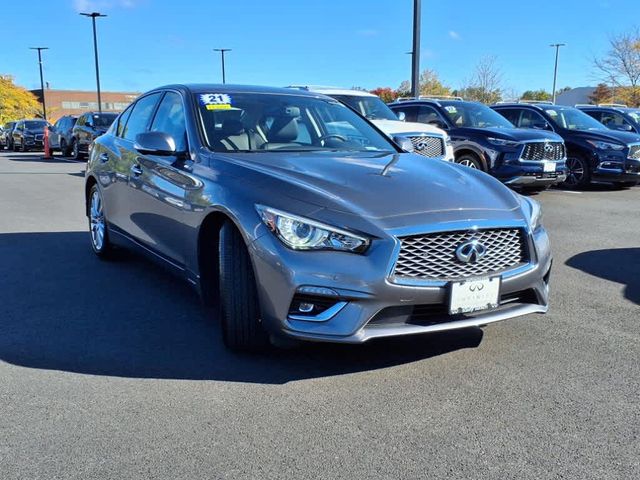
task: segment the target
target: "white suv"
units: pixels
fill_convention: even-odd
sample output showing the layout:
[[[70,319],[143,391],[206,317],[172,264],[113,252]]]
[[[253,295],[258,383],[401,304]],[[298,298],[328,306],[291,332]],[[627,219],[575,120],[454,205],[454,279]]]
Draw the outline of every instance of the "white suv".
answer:
[[[292,85],[288,88],[302,89],[329,96],[349,106],[368,119],[391,138],[401,137],[406,138],[411,142],[414,152],[429,158],[434,158],[449,161],[454,161],[453,148],[446,132],[439,128],[427,124],[402,121],[380,98],[366,91],[343,89],[333,87]]]

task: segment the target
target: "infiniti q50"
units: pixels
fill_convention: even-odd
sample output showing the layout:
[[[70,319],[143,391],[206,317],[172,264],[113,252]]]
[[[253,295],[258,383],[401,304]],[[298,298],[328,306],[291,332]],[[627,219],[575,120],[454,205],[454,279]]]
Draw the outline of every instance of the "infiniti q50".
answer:
[[[205,301],[220,307],[220,322],[225,342],[232,349],[255,349],[282,338],[359,344],[373,338],[432,332],[486,324],[547,309],[551,254],[538,203],[512,191],[483,172],[405,152],[366,119],[335,100],[317,93],[260,87],[207,85],[175,85],[158,88],[141,96],[119,116],[92,147],[86,174],[86,206],[92,248],[99,257],[108,258],[116,246],[134,246],[177,272],[198,289]]]

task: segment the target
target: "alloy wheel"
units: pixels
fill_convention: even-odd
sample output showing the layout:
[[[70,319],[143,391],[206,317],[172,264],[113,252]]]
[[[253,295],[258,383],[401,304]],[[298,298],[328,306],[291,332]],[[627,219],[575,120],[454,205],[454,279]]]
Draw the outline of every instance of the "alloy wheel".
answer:
[[[98,253],[104,248],[105,227],[105,222],[102,201],[100,194],[96,188],[92,194],[90,206],[90,226],[91,240],[94,248]]]
[[[585,169],[583,163],[578,159],[574,157],[569,157],[566,161],[567,170],[568,170],[567,176],[566,183],[570,185],[576,185],[580,184],[583,180],[585,175]]]
[[[476,164],[470,159],[468,158],[464,158],[459,162],[457,162],[461,165],[468,167],[468,168],[477,169],[477,168]]]

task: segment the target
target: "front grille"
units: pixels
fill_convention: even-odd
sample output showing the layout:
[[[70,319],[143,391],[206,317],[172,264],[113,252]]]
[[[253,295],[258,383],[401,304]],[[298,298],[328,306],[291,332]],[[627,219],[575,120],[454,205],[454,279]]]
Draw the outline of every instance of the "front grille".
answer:
[[[524,237],[522,230],[517,228],[498,229],[446,232],[404,237],[400,238],[401,247],[398,259],[395,266],[394,275],[401,278],[444,280],[450,280],[489,275],[505,271],[523,265],[527,262],[527,254]],[[475,262],[463,263],[456,256],[455,251],[461,244],[471,240],[478,240],[486,249],[486,254]]]
[[[426,136],[422,135],[423,136],[412,136],[408,137],[413,145],[415,153],[431,158],[444,156],[444,143],[441,137]]]
[[[640,160],[640,145],[631,145],[628,157],[631,159]]]
[[[565,155],[563,142],[535,142],[533,143],[527,143],[524,148],[522,155],[522,160],[537,161],[556,161],[564,159]]]

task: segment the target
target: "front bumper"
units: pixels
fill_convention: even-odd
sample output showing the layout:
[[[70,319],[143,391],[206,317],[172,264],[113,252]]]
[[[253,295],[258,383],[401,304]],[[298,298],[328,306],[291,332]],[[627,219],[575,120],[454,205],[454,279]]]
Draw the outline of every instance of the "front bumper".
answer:
[[[273,333],[305,340],[344,343],[361,343],[374,338],[424,333],[478,326],[532,313],[544,313],[548,310],[549,279],[552,260],[548,237],[543,228],[529,234],[531,259],[527,267],[501,274],[501,304],[498,308],[466,315],[449,316],[448,307],[449,284],[443,281],[408,284],[393,283],[389,277],[397,251],[393,241],[374,241],[366,255],[332,252],[298,252],[287,249],[267,230],[250,245],[258,286],[264,327]],[[331,317],[320,321],[301,320],[289,312],[292,300],[302,286],[329,288],[337,295],[332,300],[338,305]]]
[[[609,182],[631,182],[635,181],[640,182],[640,160],[625,158],[621,156],[608,155],[599,157],[591,175],[593,180]]]

